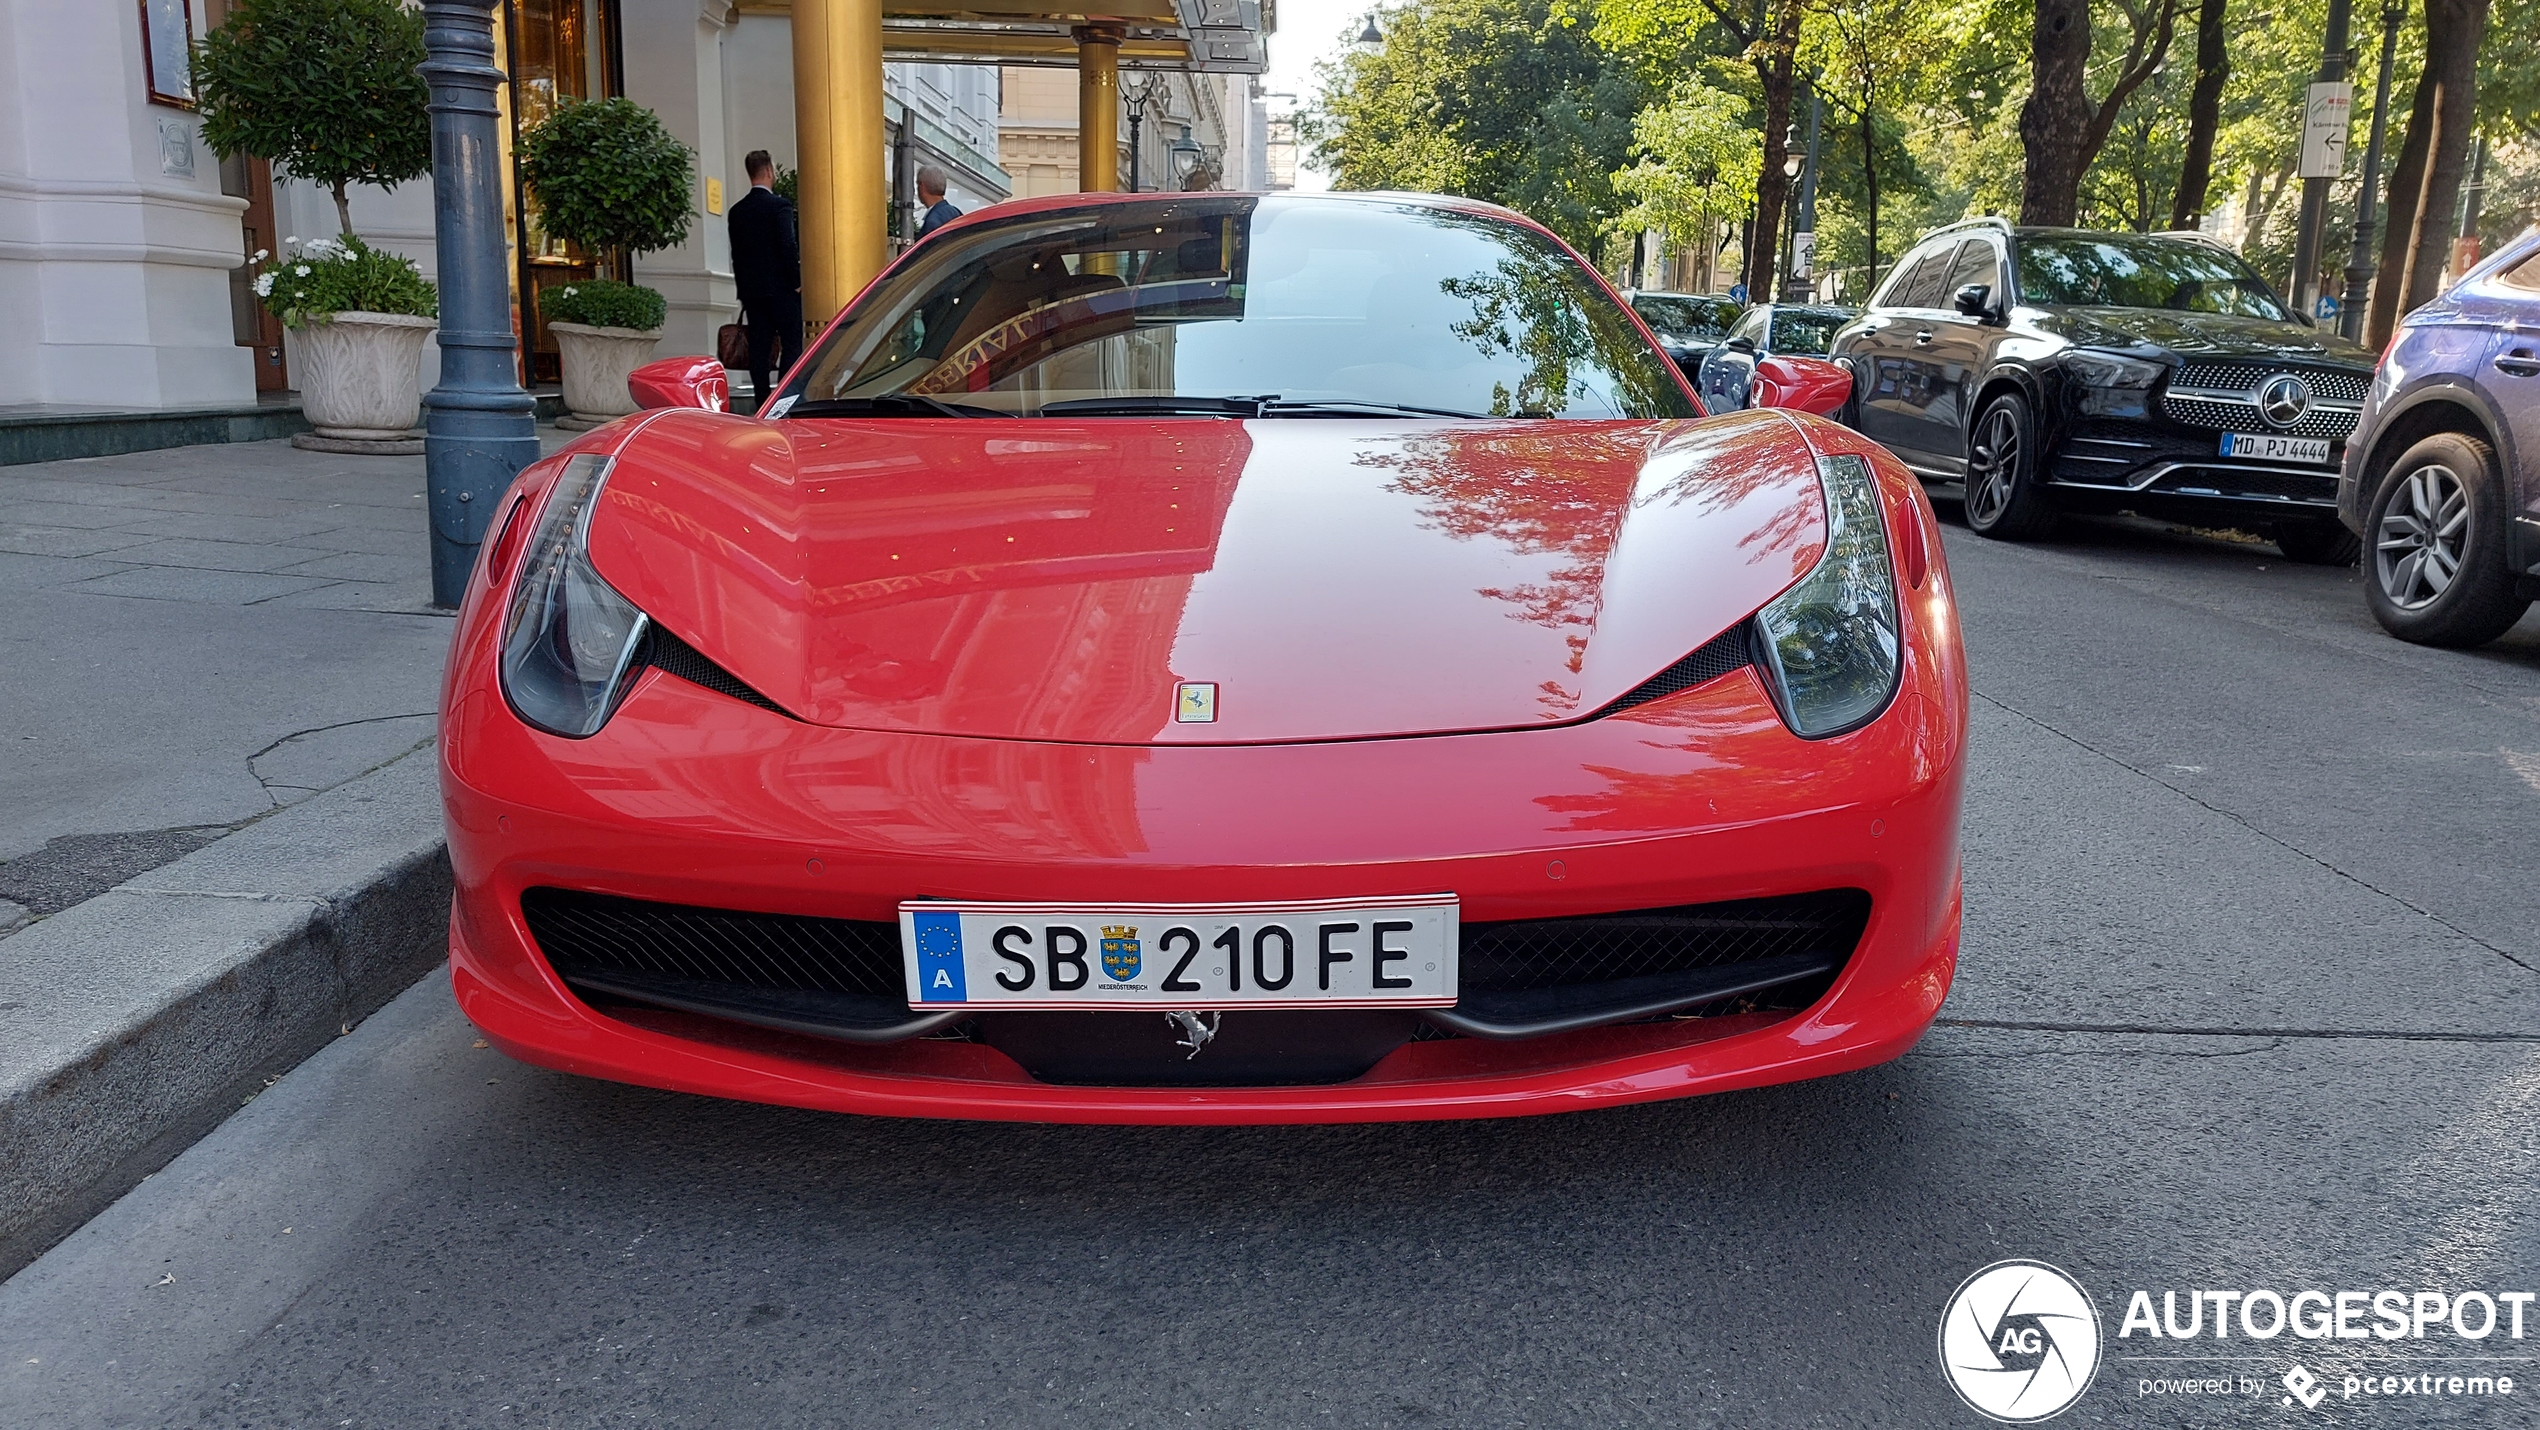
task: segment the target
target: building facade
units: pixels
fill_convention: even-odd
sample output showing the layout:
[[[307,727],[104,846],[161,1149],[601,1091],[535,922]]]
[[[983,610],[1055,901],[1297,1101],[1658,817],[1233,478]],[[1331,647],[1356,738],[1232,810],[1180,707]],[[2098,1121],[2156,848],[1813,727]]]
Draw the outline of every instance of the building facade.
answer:
[[[0,0],[0,405],[156,410],[236,406],[289,387],[296,339],[266,315],[248,288],[247,256],[339,228],[331,195],[249,159],[224,163],[204,149],[183,62],[190,45],[225,17],[226,0]],[[555,381],[554,346],[537,311],[540,290],[599,273],[628,278],[663,291],[670,307],[661,352],[712,352],[715,329],[736,312],[723,210],[748,189],[741,156],[762,147],[787,168],[796,155],[789,7],[772,0],[505,0],[496,13],[498,58],[511,77],[505,98],[512,140],[565,100],[623,95],[647,106],[697,155],[693,225],[680,247],[635,257],[582,253],[541,233],[505,153],[506,218],[524,379],[534,386]],[[916,166],[933,162],[953,177],[953,200],[967,208],[1004,198],[1013,188],[998,162],[1001,74],[993,65],[893,64],[885,71],[886,167],[904,234]],[[385,190],[357,187],[350,201],[355,232],[434,273],[432,196],[428,179]],[[437,355],[427,347],[416,378],[420,388],[437,379]]]

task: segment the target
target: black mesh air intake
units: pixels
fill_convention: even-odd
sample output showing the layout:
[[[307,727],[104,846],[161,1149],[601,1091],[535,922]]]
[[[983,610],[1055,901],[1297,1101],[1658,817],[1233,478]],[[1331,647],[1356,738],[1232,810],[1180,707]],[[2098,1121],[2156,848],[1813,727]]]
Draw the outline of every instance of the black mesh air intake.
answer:
[[[522,911],[541,952],[567,981],[625,971],[760,989],[846,994],[904,1002],[905,992],[898,922],[866,921],[708,909],[551,888],[532,888],[522,893]]]
[[[1608,714],[1690,689],[1752,663],[1748,621],[1742,621],[1623,695],[1599,713]]]
[[[791,718],[782,707],[703,655],[656,622],[651,626],[638,661],[699,686]]]
[[[1864,890],[1831,890],[1805,894],[1537,920],[1462,925],[1459,982],[1463,991],[1524,991],[1600,983],[1816,953],[1848,958],[1865,928],[1872,901]]]

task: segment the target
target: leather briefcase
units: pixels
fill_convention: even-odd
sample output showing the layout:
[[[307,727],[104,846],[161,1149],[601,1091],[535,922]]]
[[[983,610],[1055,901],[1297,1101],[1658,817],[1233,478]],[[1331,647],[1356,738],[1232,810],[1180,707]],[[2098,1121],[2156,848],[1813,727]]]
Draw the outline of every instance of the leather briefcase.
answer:
[[[740,320],[719,326],[717,338],[717,358],[726,367],[747,370],[751,347],[746,326]]]

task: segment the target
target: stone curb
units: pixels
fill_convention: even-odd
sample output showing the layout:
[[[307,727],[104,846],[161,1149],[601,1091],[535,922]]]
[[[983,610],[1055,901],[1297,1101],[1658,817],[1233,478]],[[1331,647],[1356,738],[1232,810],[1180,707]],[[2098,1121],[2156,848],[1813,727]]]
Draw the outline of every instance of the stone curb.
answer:
[[[0,941],[0,1279],[14,1272],[174,1156],[279,1075],[415,982],[444,958],[451,877],[442,835],[435,748],[429,745]]]

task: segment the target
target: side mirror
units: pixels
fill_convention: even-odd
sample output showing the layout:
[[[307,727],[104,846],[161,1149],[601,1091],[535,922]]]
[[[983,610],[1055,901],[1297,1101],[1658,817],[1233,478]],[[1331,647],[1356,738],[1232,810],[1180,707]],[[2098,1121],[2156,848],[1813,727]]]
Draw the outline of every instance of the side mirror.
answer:
[[[634,369],[627,378],[629,393],[640,408],[686,407],[720,412],[728,410],[729,378],[723,366],[716,358],[692,355],[658,360]]]
[[[1952,304],[1957,313],[1982,320],[1990,315],[1991,288],[1988,284],[1971,284],[1956,289]]]
[[[1756,351],[1755,345],[1752,340],[1744,337],[1733,337],[1725,340],[1722,346],[1733,350],[1751,354]]]
[[[1750,398],[1752,406],[1805,412],[1829,417],[1841,409],[1852,395],[1852,374],[1830,362],[1814,358],[1781,355],[1762,358],[1756,363]]]

